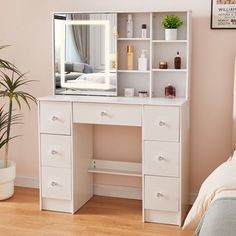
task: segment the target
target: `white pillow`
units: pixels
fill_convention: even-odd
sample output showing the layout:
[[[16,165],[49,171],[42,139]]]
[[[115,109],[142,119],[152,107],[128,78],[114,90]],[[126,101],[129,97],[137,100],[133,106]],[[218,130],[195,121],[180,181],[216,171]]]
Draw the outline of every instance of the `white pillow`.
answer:
[[[236,191],[236,159],[225,162],[215,169],[206,179],[203,183],[200,189],[198,196],[193,205],[184,222],[183,229],[188,229],[195,230],[201,219],[201,218],[211,203],[214,199],[218,195],[225,191],[232,191],[230,190]]]

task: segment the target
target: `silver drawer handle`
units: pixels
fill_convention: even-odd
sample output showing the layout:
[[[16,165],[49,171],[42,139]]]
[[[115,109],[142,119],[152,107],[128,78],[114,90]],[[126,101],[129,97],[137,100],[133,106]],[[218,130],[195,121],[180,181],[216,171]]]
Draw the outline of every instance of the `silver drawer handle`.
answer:
[[[54,155],[58,154],[59,153],[55,150],[51,150],[51,154]]]
[[[102,116],[103,117],[108,115],[105,111],[101,111],[103,112],[100,112],[100,116]]]
[[[159,121],[159,126],[165,126],[167,124],[163,121]]]
[[[58,186],[58,183],[54,181],[52,181],[51,184],[52,187]]]
[[[164,161],[166,159],[162,156],[159,156],[158,159],[160,161]]]
[[[156,195],[156,197],[160,198],[165,196],[161,193],[159,191]]]
[[[57,116],[52,116],[51,120],[52,118],[52,121],[60,120],[59,119]]]

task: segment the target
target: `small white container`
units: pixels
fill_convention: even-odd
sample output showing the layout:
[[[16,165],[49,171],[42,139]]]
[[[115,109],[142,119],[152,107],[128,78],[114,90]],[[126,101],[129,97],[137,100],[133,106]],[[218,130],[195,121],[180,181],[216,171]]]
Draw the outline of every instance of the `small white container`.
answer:
[[[134,88],[125,88],[124,91],[124,96],[127,97],[133,97],[134,95]]]

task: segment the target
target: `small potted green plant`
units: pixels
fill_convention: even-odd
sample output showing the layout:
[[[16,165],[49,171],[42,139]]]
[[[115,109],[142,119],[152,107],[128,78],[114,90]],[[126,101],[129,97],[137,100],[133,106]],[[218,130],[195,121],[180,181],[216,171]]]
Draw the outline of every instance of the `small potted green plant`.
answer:
[[[14,162],[8,160],[8,156],[9,144],[10,140],[18,136],[19,135],[12,136],[11,134],[12,126],[21,123],[22,113],[17,113],[17,109],[13,109],[14,101],[20,110],[24,102],[30,109],[30,101],[36,102],[35,97],[28,93],[24,91],[24,86],[29,84],[33,80],[28,80],[25,76],[25,74],[22,74],[14,64],[5,60],[0,58],[0,104],[5,104],[0,107],[0,149],[4,148],[3,149],[3,159],[0,160],[0,200],[4,200],[10,197],[14,194],[15,166],[16,166]],[[1,50],[7,46],[0,46]]]
[[[162,24],[165,29],[165,40],[177,40],[177,30],[179,27],[183,25],[183,21],[181,20],[179,16],[173,15],[169,15],[165,16],[162,22]]]

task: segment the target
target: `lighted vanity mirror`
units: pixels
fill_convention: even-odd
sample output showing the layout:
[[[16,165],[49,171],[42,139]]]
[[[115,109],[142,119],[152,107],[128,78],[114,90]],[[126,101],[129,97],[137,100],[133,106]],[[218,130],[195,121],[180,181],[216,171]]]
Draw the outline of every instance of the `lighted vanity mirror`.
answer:
[[[117,21],[117,14],[109,13],[65,13],[54,13],[54,68],[55,90],[55,94],[70,95],[98,95],[117,96]]]

